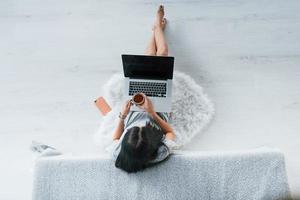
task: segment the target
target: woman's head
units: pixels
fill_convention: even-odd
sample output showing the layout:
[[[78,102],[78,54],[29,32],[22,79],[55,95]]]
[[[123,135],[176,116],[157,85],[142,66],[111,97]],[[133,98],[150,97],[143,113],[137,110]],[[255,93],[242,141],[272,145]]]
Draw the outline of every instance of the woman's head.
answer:
[[[158,148],[162,145],[162,141],[163,135],[162,131],[151,126],[148,124],[143,127],[133,127],[127,130],[122,141],[121,145],[121,149],[119,154],[116,160],[115,166],[124,170],[128,172],[136,172],[145,168],[148,166],[148,162],[152,160],[156,157]]]

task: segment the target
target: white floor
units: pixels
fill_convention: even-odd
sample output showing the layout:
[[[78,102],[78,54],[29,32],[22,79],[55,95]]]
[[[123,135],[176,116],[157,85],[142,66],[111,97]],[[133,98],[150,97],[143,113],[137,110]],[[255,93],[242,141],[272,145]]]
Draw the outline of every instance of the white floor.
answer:
[[[53,145],[64,151],[76,154],[90,154],[98,151],[91,140],[101,118],[93,103],[94,99],[101,95],[101,85],[115,73],[122,73],[120,54],[125,53],[142,54],[150,36],[154,12],[161,1],[103,1],[93,0],[85,1],[63,0],[1,0],[0,5],[0,187],[0,199],[31,199],[31,189],[33,156],[28,148],[32,139]],[[263,0],[243,1],[239,0],[191,1],[172,0],[165,2],[168,23],[166,31],[171,55],[176,57],[176,68],[189,74],[204,87],[216,106],[216,115],[210,127],[185,148],[196,150],[236,150],[267,146],[279,148],[285,153],[289,182],[294,195],[300,195],[300,162],[299,158],[300,144],[300,12],[300,0]]]

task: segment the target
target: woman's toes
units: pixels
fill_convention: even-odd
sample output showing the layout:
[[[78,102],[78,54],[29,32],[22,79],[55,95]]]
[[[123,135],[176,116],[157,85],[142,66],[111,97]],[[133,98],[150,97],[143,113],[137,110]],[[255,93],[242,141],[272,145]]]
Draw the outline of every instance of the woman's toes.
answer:
[[[163,5],[160,5],[157,12],[157,18],[160,22],[163,18],[164,16],[164,9]]]
[[[158,9],[158,12],[164,12],[164,6],[162,5],[160,5]]]

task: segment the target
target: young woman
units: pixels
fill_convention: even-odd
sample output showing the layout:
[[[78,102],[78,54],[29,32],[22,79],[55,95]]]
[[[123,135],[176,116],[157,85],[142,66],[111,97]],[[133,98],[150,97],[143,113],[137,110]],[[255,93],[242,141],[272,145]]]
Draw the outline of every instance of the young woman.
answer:
[[[119,116],[119,121],[116,129],[113,135],[114,144],[113,147],[113,156],[115,159],[115,166],[128,172],[136,172],[145,168],[151,166],[164,160],[169,156],[174,144],[175,135],[173,130],[169,123],[169,113],[156,113],[150,99],[143,94],[145,99],[144,104],[140,107],[146,112],[130,112],[130,108],[132,104],[130,100],[126,102]],[[160,5],[156,14],[156,17],[154,25],[152,29],[153,33],[149,44],[146,50],[146,55],[168,56],[168,48],[164,33],[164,29],[167,22],[165,17],[164,19],[164,7]]]

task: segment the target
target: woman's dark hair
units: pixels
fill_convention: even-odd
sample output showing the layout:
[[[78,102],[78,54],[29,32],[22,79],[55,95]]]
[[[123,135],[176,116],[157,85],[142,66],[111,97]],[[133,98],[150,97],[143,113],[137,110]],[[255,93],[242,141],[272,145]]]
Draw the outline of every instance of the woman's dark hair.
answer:
[[[121,149],[115,163],[115,166],[128,172],[136,172],[144,169],[149,166],[154,164],[147,163],[155,158],[156,158],[158,148],[163,145],[162,141],[163,135],[163,131],[152,126],[148,123],[145,127],[138,127],[136,126],[129,129],[125,134],[121,144]]]

